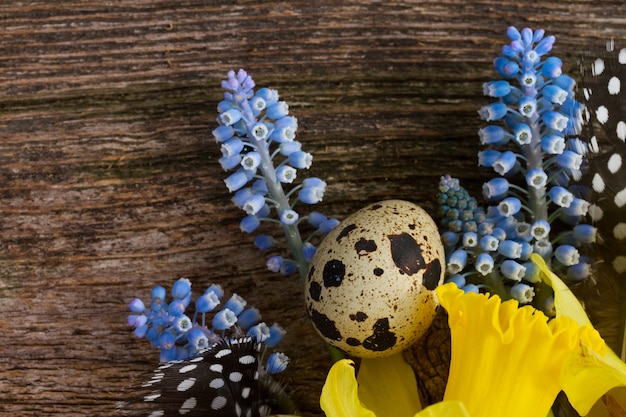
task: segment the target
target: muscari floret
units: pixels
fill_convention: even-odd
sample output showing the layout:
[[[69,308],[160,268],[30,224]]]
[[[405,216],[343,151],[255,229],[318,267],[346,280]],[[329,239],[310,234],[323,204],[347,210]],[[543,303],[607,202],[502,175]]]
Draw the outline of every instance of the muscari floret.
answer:
[[[497,294],[504,299],[514,298],[523,304],[531,303],[553,315],[550,291],[537,279],[537,270],[529,260],[531,253],[539,253],[554,271],[573,282],[579,282],[590,277],[589,258],[580,255],[581,247],[595,241],[595,228],[582,222],[590,204],[568,189],[570,181],[580,179],[587,146],[575,136],[580,129],[582,105],[574,99],[574,79],[562,73],[560,58],[544,56],[551,50],[555,40],[554,36],[544,36],[544,31],[510,27],[506,33],[512,42],[502,48],[502,55],[494,60],[494,67],[503,79],[485,83],[483,87],[485,95],[499,99],[481,108],[479,114],[482,119],[490,123],[478,131],[481,142],[487,148],[479,152],[479,165],[491,169],[499,175],[483,184],[483,197],[491,205],[484,211],[455,178],[442,177],[439,188],[439,201],[447,259],[447,279],[469,292],[478,290]],[[469,232],[476,234],[467,238]]]
[[[288,275],[298,270],[303,280],[315,248],[311,241],[314,236],[326,234],[339,223],[336,219],[328,219],[319,213],[302,216],[295,209],[296,203],[315,204],[321,201],[324,195],[326,183],[318,178],[307,178],[299,184],[292,186],[297,176],[297,170],[311,168],[312,154],[302,151],[301,145],[295,138],[297,127],[297,118],[290,116],[287,103],[280,101],[277,91],[265,88],[254,91],[255,83],[244,70],[230,71],[227,78],[221,85],[225,89],[224,100],[218,104],[218,127],[213,132],[216,141],[221,144],[222,156],[219,161],[223,169],[232,173],[224,180],[228,190],[234,194],[233,203],[248,214],[240,223],[241,230],[247,233],[254,233],[263,221],[280,223],[286,239],[286,245],[293,258],[286,259],[278,255],[271,257],[266,264],[270,270]],[[254,242],[260,250],[270,249],[278,242],[270,235],[258,235]],[[306,220],[315,230],[305,239],[300,235],[299,225]]]
[[[139,298],[132,299],[129,305],[131,313],[128,317],[128,324],[135,327],[134,334],[138,337],[148,339],[153,346],[160,348],[160,362],[187,359],[196,355],[200,351],[210,347],[224,340],[232,340],[246,335],[255,337],[256,341],[262,345],[263,358],[267,349],[272,349],[284,338],[285,330],[275,322],[271,327],[261,321],[261,315],[258,309],[251,307],[246,308],[248,302],[237,294],[233,294],[223,305],[221,309],[217,309],[222,302],[224,293],[221,287],[215,284],[209,286],[203,294],[196,299],[193,320],[185,314],[185,310],[192,302],[191,282],[184,277],[176,281],[171,289],[172,301],[166,302],[166,289],[158,285],[152,290],[149,307]],[[283,371],[289,362],[288,356],[282,354],[269,354],[266,365],[266,371],[271,374]]]

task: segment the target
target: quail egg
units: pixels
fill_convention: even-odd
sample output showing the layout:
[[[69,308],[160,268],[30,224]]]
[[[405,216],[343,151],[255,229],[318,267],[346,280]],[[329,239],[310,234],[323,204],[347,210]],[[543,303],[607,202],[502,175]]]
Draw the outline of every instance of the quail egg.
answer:
[[[401,200],[388,200],[370,205],[349,216],[324,238],[312,259],[305,284],[305,295],[307,312],[317,332],[330,344],[355,357],[382,357],[403,350],[416,341],[429,327],[434,317],[438,303],[434,289],[443,282],[445,259],[444,250],[436,224],[426,211],[414,203]]]

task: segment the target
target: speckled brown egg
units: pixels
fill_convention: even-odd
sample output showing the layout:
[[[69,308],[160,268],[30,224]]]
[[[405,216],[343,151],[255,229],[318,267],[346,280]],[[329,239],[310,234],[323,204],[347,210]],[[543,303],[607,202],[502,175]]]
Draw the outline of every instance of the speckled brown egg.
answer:
[[[318,333],[330,344],[355,357],[379,357],[389,355],[404,349],[413,343],[425,332],[432,322],[438,302],[434,290],[444,280],[444,251],[436,224],[430,216],[418,205],[403,200],[389,200],[370,205],[349,216],[332,231],[321,243],[312,259],[305,286],[306,307],[310,318]]]

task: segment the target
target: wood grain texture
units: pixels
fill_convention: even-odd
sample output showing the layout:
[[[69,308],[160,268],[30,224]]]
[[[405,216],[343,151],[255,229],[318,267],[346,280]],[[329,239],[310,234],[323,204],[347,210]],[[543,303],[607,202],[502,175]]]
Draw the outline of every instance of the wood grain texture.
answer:
[[[127,302],[135,296],[147,297],[153,285],[169,286],[177,277],[188,276],[198,291],[213,282],[241,295],[263,312],[266,322],[280,322],[289,332],[282,348],[294,359],[283,379],[305,415],[321,415],[317,400],[329,365],[326,349],[307,322],[298,279],[276,276],[265,270],[264,259],[237,226],[242,214],[232,207],[217,159],[221,153],[211,136],[221,91],[218,86],[228,70],[245,67],[260,85],[277,89],[299,121],[299,139],[315,159],[310,174],[324,178],[330,184],[320,210],[340,218],[369,203],[386,198],[403,198],[417,202],[433,213],[438,177],[448,173],[458,176],[476,193],[488,173],[476,168],[478,108],[489,101],[482,97],[482,83],[494,75],[491,63],[500,50],[507,25],[542,27],[558,37],[555,51],[571,74],[576,70],[579,52],[610,37],[626,39],[626,6],[621,2],[577,0],[567,2],[511,1],[238,1],[202,0],[53,1],[7,1],[0,5],[0,329],[0,414],[15,416],[114,416],[116,403],[129,395],[128,387],[154,366],[158,355],[142,340],[135,340],[126,324]]]

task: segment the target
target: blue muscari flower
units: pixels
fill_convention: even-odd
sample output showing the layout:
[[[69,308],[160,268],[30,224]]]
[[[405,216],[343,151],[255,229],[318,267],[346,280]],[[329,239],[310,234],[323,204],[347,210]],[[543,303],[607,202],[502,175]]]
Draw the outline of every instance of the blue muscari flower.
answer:
[[[242,330],[246,331],[260,322],[261,318],[260,311],[256,308],[252,307],[244,310],[239,314],[238,319],[238,324]]]
[[[506,151],[501,153],[491,166],[495,172],[503,176],[507,174],[512,170],[516,163],[517,159],[517,155],[510,151]]]
[[[575,80],[562,73],[562,60],[548,56],[555,42],[554,36],[546,36],[542,30],[518,29],[511,27],[506,31],[511,43],[502,47],[502,55],[494,59],[494,68],[502,79],[487,82],[483,86],[484,94],[497,100],[480,108],[479,114],[488,124],[477,132],[483,148],[478,155],[478,166],[490,168],[498,175],[483,184],[482,193],[490,205],[477,216],[474,210],[468,213],[458,206],[456,200],[469,201],[468,193],[453,179],[444,176],[440,181],[438,202],[448,266],[448,279],[455,278],[465,291],[483,291],[498,294],[504,299],[515,298],[522,303],[532,303],[541,310],[550,304],[543,301],[552,295],[538,277],[538,271],[528,261],[532,252],[540,254],[554,270],[574,281],[587,279],[590,268],[589,263],[579,253],[595,236],[594,227],[580,223],[589,206],[588,202],[570,190],[570,180],[579,178],[589,146],[576,137],[582,122],[582,105],[574,99]],[[476,236],[466,234],[471,230]],[[477,245],[467,244],[476,241]]]
[[[272,353],[268,358],[266,365],[266,370],[268,374],[274,374],[282,372],[285,370],[289,362],[289,358],[285,355],[281,353]]]
[[[311,250],[302,248],[313,236],[327,234],[339,222],[334,219],[326,219],[318,225],[311,235],[303,239],[298,228],[300,215],[294,206],[298,201],[308,204],[316,204],[323,198],[326,183],[317,178],[306,179],[300,184],[295,184],[298,169],[308,169],[311,165],[313,155],[302,150],[300,142],[296,141],[297,119],[289,114],[289,104],[280,100],[276,90],[261,88],[255,92],[255,83],[244,70],[230,71],[222,84],[225,99],[219,103],[217,121],[219,125],[212,133],[222,148],[222,156],[219,160],[221,166],[230,173],[224,181],[229,191],[235,193],[232,201],[248,215],[240,223],[240,229],[247,233],[255,232],[263,221],[280,221],[292,258],[272,270],[289,273],[294,271],[294,265],[304,280],[310,260],[305,257]],[[262,238],[257,245],[263,250],[273,246],[273,242]],[[294,201],[290,201],[291,196],[298,196]],[[282,188],[288,186],[288,191]]]
[[[137,298],[130,301],[129,306],[131,313],[128,317],[128,325],[135,327],[133,334],[140,338],[145,338],[154,346],[161,350],[160,361],[183,360],[196,355],[200,350],[208,348],[221,341],[242,337],[249,333],[253,334],[261,345],[261,353],[275,347],[283,338],[286,332],[276,323],[272,327],[260,326],[261,315],[258,309],[251,307],[244,309],[246,302],[234,293],[224,304],[221,310],[216,310],[225,293],[219,285],[214,284],[208,287],[202,295],[196,299],[193,320],[185,314],[185,309],[192,301],[191,282],[185,277],[174,282],[171,293],[173,298],[169,303],[164,300],[167,294],[165,288],[158,286],[154,287],[151,293],[150,309],[145,308],[145,303]],[[249,332],[254,326],[258,328],[258,332]]]
[[[532,302],[535,294],[534,288],[524,283],[519,283],[514,285],[511,289],[511,296],[515,299],[522,304],[526,304]]]
[[[269,338],[270,334],[270,330],[268,326],[263,322],[262,322],[255,325],[248,330],[247,334],[251,336],[255,337],[258,342],[264,342]]]

